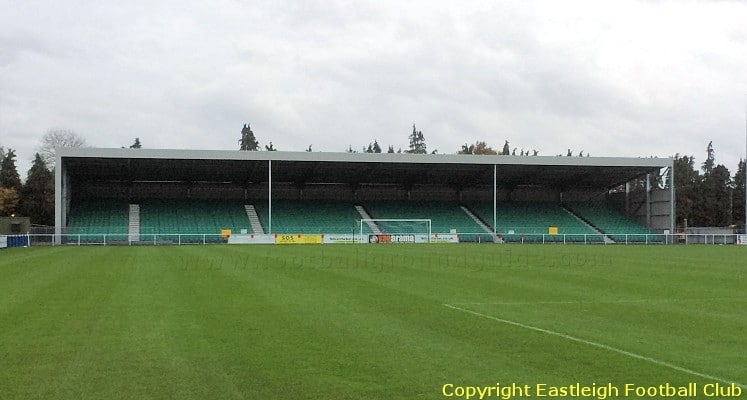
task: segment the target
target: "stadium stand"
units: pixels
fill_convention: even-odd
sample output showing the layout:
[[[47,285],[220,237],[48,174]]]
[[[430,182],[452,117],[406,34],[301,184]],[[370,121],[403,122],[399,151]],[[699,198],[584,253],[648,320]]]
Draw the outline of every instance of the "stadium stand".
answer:
[[[359,222],[361,217],[352,203],[341,201],[326,201],[318,200],[308,201],[286,200],[275,200],[272,205],[272,233],[318,233],[341,234],[351,234],[359,232],[360,228]],[[266,232],[269,221],[269,210],[266,202],[255,202],[254,206]],[[367,226],[363,228],[365,233],[371,233]]]
[[[360,232],[361,213],[355,207],[363,207],[373,219],[431,219],[433,233],[450,233],[453,228],[460,234],[460,241],[488,241],[493,239],[485,227],[492,229],[493,203],[489,202],[473,203],[466,207],[486,226],[482,226],[455,202],[423,201],[370,201],[363,206],[344,201],[325,201],[275,200],[273,204],[272,233],[313,233],[348,234]],[[506,242],[531,241],[569,241],[600,242],[606,240],[634,242],[655,241],[651,231],[605,202],[578,202],[561,204],[552,202],[511,202],[497,203],[497,233]],[[152,235],[210,235],[216,241],[223,229],[230,229],[235,234],[245,229],[247,233],[257,232],[247,216],[246,206],[239,201],[207,200],[148,200],[140,203],[140,233],[144,240],[152,240]],[[68,228],[68,235],[81,235],[78,241],[99,243],[106,234],[108,241],[127,240],[132,205],[114,201],[79,201],[72,206]],[[254,206],[261,225],[266,231],[269,218],[267,202],[257,202]],[[383,233],[404,233],[393,231],[405,226],[378,224]],[[549,227],[558,227],[558,236],[549,235]],[[370,226],[364,225],[364,234],[374,233]],[[416,231],[424,227],[412,225],[413,233],[426,233]]]
[[[496,209],[497,213],[497,227],[496,231],[502,235],[506,241],[512,242],[519,241],[533,241],[542,240],[542,237],[537,235],[548,235],[550,227],[558,227],[558,235],[575,235],[565,237],[565,241],[593,241],[598,242],[604,240],[600,235],[566,210],[560,204],[552,202],[499,202]],[[473,213],[481,218],[487,225],[492,227],[493,221],[493,202],[481,202],[469,205]],[[545,237],[544,241],[564,241],[562,237],[555,239],[551,237]]]

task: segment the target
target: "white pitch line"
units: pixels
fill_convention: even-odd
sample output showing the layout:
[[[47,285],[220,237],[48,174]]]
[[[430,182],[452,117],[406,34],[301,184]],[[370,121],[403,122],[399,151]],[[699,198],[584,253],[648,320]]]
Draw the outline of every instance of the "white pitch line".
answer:
[[[647,361],[654,364],[695,376],[727,384],[734,384],[744,389],[747,389],[747,385],[730,380],[695,371],[666,362],[649,357],[630,352],[614,347],[576,337],[566,334],[542,328],[481,313],[449,304],[443,304],[443,306],[477,316],[510,325],[563,338],[568,340],[613,352],[637,359]]]
[[[451,304],[458,305],[550,305],[557,304],[561,305],[568,304],[615,304],[638,303],[667,303],[690,302],[723,301],[747,301],[747,299],[737,298],[703,298],[699,299],[638,299],[600,300],[568,300],[546,301],[517,301],[495,302],[456,302]]]

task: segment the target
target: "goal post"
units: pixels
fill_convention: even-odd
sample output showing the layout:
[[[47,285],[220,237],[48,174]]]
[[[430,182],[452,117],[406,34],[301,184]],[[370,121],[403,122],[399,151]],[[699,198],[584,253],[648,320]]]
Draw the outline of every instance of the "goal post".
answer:
[[[370,235],[422,235],[426,237],[426,241],[430,242],[432,231],[432,219],[360,219],[360,231],[361,239]]]

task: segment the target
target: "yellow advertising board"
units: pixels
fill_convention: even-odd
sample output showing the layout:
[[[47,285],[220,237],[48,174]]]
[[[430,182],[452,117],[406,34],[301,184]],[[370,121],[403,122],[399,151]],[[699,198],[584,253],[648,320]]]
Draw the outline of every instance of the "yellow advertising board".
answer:
[[[293,234],[275,234],[275,244],[323,244],[323,235],[315,235]]]
[[[558,235],[558,227],[549,227],[548,232],[551,235]]]

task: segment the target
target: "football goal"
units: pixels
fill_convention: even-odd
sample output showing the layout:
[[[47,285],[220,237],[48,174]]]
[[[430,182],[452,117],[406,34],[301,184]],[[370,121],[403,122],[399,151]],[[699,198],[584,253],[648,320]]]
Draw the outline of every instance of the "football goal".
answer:
[[[423,235],[430,239],[432,232],[432,223],[431,219],[360,219],[360,232],[361,236],[372,234],[397,235]]]

